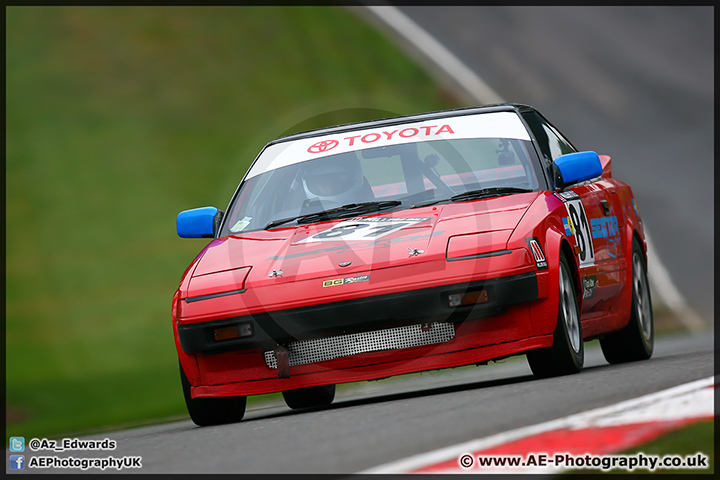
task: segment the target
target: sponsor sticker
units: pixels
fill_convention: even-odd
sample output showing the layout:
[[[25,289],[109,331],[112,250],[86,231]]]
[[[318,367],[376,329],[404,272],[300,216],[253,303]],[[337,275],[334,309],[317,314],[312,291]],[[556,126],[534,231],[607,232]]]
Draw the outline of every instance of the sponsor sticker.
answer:
[[[546,258],[542,249],[540,245],[538,237],[533,237],[526,239],[527,244],[535,260],[538,269],[544,269],[548,268],[548,264]]]
[[[233,233],[241,232],[243,230],[249,225],[252,219],[252,217],[248,217],[246,216],[231,227],[230,231]]]
[[[372,126],[366,129],[349,131],[330,135],[280,142],[267,146],[246,175],[246,180],[271,170],[317,158],[342,153],[376,147],[442,140],[477,138],[504,138],[530,140],[527,130],[516,113],[510,112],[494,112],[481,114],[452,116],[387,126]]]
[[[618,221],[616,216],[611,216],[609,217],[594,218],[590,220],[593,239],[607,239],[607,252],[610,257],[617,258],[619,246],[621,241],[620,231]]]
[[[327,280],[323,281],[323,287],[330,287],[343,285],[355,283],[366,282],[370,280],[370,274],[356,276]]]
[[[612,238],[617,236],[620,234],[618,221],[616,216],[612,216],[608,217],[594,218],[589,221],[592,229],[592,236],[594,239],[603,238]]]
[[[564,203],[570,200],[575,200],[580,198],[579,194],[571,190],[565,190],[567,191],[557,192],[556,191],[555,196],[558,198]]]
[[[594,297],[597,285],[597,277],[594,275],[590,276],[585,276],[582,281],[583,285],[583,299],[590,299]]]
[[[349,147],[358,146],[364,144],[372,144],[376,142],[381,141],[380,143],[392,143],[395,136],[401,139],[405,139],[417,137],[430,138],[444,134],[456,134],[448,123],[441,125],[421,125],[418,127],[409,127],[402,129],[394,128],[390,128],[363,134],[351,135],[344,137],[340,137],[340,140],[332,139],[322,140],[313,144],[307,149],[308,153],[317,154],[321,154],[330,151],[342,143]]]
[[[308,153],[321,153],[326,152],[334,148],[339,145],[339,141],[335,140],[324,140],[316,143],[312,145],[307,149]]]
[[[352,251],[357,252],[384,248],[388,248],[393,245],[405,243],[440,236],[446,233],[444,230],[437,230],[429,234],[411,235],[388,239],[372,240],[368,240],[360,242],[344,243],[338,245],[324,246],[320,245],[316,248],[309,250],[297,251],[291,254],[282,256],[276,255],[267,258],[266,261],[276,261],[318,255],[325,255],[330,252],[339,252]]]
[[[430,220],[430,217],[401,218],[383,217],[373,217],[369,218],[357,217],[336,224],[297,243],[305,243],[327,241],[361,241],[374,240],[385,236],[424,221]]]

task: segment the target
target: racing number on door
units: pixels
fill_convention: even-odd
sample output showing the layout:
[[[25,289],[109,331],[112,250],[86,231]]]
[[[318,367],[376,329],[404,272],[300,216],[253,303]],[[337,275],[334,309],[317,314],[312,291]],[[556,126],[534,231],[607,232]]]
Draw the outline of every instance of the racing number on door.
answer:
[[[577,198],[566,202],[566,207],[568,212],[568,216],[572,226],[571,229],[576,239],[579,251],[578,255],[579,259],[579,267],[584,267],[589,266],[594,264],[594,250],[591,232],[589,224],[581,199]]]

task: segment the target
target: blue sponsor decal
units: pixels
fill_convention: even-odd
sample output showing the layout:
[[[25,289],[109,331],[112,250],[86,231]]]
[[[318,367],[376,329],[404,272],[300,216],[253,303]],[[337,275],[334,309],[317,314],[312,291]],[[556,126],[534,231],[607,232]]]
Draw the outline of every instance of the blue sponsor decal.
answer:
[[[616,216],[608,216],[610,217],[605,217],[590,219],[590,223],[592,231],[592,235],[593,239],[607,239],[607,252],[610,257],[617,258],[620,241],[620,233],[618,221]]]
[[[608,239],[608,255],[613,258],[617,258],[618,253],[619,237],[616,239]]]
[[[611,217],[606,217],[590,219],[590,223],[592,231],[592,235],[593,239],[604,238],[611,238],[619,236],[619,226],[616,216],[609,216]]]
[[[572,236],[574,233],[570,227],[568,223],[568,217],[562,217],[562,220],[565,231],[566,236]]]

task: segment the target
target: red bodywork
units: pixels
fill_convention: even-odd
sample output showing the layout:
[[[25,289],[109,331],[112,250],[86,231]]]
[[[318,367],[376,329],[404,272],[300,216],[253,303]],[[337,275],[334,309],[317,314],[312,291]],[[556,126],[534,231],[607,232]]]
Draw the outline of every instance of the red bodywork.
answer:
[[[644,246],[642,225],[636,213],[629,186],[610,177],[610,157],[602,156],[603,178],[568,188],[580,196],[593,233],[594,265],[579,266],[577,230],[567,228],[568,209],[558,193],[543,191],[403,210],[366,217],[426,218],[378,240],[301,242],[309,237],[329,229],[344,219],[235,235],[212,240],[187,269],[173,300],[173,326],[180,363],[192,386],[192,397],[230,396],[260,394],[312,386],[376,379],[401,374],[480,363],[552,345],[558,310],[558,264],[561,250],[571,262],[581,313],[583,335],[586,340],[622,328],[628,323],[632,293],[629,264],[634,235]],[[462,283],[513,277],[534,274],[537,281],[537,296],[533,300],[508,306],[502,313],[456,323],[454,338],[443,343],[364,353],[290,367],[290,378],[278,378],[278,370],[267,366],[263,348],[244,348],[216,353],[184,352],[177,329],[237,317],[246,317],[353,300],[371,299],[389,295],[398,302],[410,292]],[[534,236],[548,265],[539,264],[529,245]],[[337,285],[327,284],[328,280],[359,277],[366,281]]]

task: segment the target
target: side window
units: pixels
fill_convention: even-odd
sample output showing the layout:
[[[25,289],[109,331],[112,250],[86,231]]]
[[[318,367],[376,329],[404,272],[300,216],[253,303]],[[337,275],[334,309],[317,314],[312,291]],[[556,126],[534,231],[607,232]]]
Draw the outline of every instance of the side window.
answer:
[[[559,156],[563,154],[575,152],[575,149],[550,125],[543,123],[542,126],[547,133],[550,152],[553,161]]]
[[[543,156],[552,162],[559,156],[566,153],[572,153],[576,151],[568,141],[553,127],[546,122],[537,112],[532,111],[522,112],[522,115],[537,140]]]

